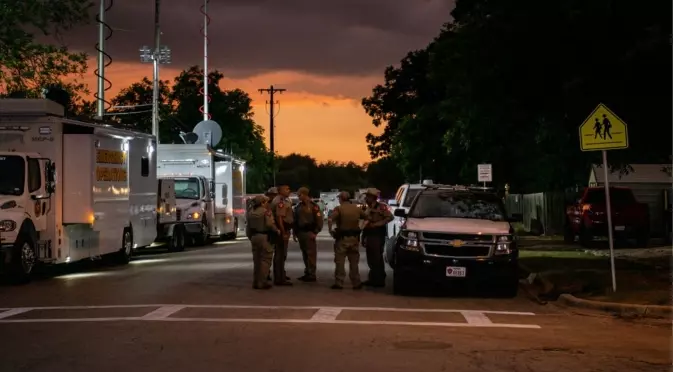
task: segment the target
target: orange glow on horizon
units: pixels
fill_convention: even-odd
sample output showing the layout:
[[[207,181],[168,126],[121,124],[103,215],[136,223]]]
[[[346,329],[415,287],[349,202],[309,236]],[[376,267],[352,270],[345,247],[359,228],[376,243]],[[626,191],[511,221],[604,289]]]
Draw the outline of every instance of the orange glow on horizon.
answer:
[[[275,72],[242,79],[223,79],[221,85],[223,89],[232,89],[239,88],[247,92],[253,100],[253,106],[256,122],[265,129],[266,143],[268,147],[269,118],[267,102],[270,96],[260,94],[257,89],[273,85],[280,88],[286,88],[287,92],[276,96],[275,100],[280,102],[280,110],[275,119],[275,150],[282,155],[297,153],[309,155],[319,162],[333,160],[341,162],[353,161],[362,164],[370,161],[365,139],[367,133],[381,134],[383,128],[375,128],[371,123],[371,118],[367,116],[358,99],[350,98],[329,92],[336,89],[349,92],[351,97],[367,95],[378,81],[374,78],[348,77],[321,77],[288,72]],[[112,88],[106,92],[106,99],[114,97],[121,89],[125,88],[147,76],[151,78],[152,68],[150,64],[121,63],[115,62],[106,71],[106,77],[113,82]],[[159,78],[172,81],[182,70],[162,66]],[[81,80],[87,84],[92,94],[96,89],[96,78],[91,67],[90,72]],[[324,95],[308,93],[302,86],[311,86],[313,91],[325,91]],[[90,61],[89,66],[95,66],[94,61]]]

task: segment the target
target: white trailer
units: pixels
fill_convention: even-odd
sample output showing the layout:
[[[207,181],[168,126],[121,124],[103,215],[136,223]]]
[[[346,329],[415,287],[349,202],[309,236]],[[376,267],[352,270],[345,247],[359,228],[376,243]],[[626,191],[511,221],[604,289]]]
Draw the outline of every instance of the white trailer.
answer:
[[[151,135],[120,129],[107,125],[87,123],[64,118],[64,108],[53,101],[43,99],[0,99],[0,213],[0,269],[7,271],[13,280],[26,281],[39,263],[65,263],[112,254],[122,263],[128,263],[134,249],[151,245],[157,237],[158,226],[167,223],[158,220],[157,205],[162,204],[157,195],[158,187],[156,175],[155,138]]]
[[[197,245],[203,245],[212,239],[236,239],[239,229],[245,228],[244,221],[239,221],[240,215],[244,210],[242,197],[245,193],[245,181],[243,176],[234,177],[235,172],[243,173],[245,162],[232,156],[214,150],[205,144],[159,144],[158,149],[158,156],[157,171],[160,178],[167,178],[174,179],[176,183],[177,206],[180,213],[180,219],[186,223],[187,235],[191,237]],[[240,180],[240,185],[233,184],[235,179]],[[236,201],[242,205],[235,206]]]

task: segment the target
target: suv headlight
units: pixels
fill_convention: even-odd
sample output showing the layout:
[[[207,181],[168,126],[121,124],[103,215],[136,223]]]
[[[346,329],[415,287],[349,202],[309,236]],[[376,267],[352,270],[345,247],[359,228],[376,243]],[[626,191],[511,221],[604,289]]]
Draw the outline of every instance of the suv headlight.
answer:
[[[497,237],[495,253],[497,255],[503,255],[510,254],[514,250],[515,240],[516,240],[515,235],[503,235]]]
[[[13,231],[16,229],[16,223],[12,220],[3,220],[1,221],[0,222],[0,231],[4,232],[8,232]]]
[[[420,247],[417,233],[412,231],[403,231],[400,235],[402,236],[403,240],[401,248],[412,251],[420,251]]]

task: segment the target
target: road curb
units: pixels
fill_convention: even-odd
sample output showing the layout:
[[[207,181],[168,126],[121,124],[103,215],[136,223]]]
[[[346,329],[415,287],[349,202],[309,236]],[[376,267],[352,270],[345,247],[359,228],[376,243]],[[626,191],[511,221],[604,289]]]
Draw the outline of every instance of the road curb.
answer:
[[[669,318],[673,315],[673,306],[628,304],[622,303],[606,302],[582,299],[566,293],[560,295],[556,301],[566,306],[594,310],[612,314],[616,314],[624,316],[638,316],[644,318],[652,318],[656,319]],[[524,265],[519,264],[520,269],[528,273],[528,277],[522,281],[526,281],[531,286],[536,280],[543,285],[543,293],[551,293],[555,286],[541,274],[534,272]]]
[[[570,294],[561,294],[558,299],[559,302],[567,306],[577,307],[611,313],[615,313],[619,315],[636,315],[645,318],[669,318],[673,313],[673,307],[669,306],[653,305],[647,305],[627,304],[589,300],[578,298]]]

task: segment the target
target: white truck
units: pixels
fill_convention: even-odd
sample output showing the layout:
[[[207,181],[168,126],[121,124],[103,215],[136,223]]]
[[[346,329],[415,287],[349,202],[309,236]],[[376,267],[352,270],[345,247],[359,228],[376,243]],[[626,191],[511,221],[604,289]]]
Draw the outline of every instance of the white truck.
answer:
[[[181,225],[171,222],[170,213],[176,213],[170,204],[170,190],[166,190],[160,199],[157,194],[159,185],[156,177],[155,138],[151,135],[120,129],[107,125],[87,123],[64,118],[64,108],[55,102],[44,99],[0,99],[0,210],[0,270],[7,272],[12,280],[27,281],[39,263],[57,264],[97,258],[111,253],[122,263],[128,263],[134,249],[151,245],[157,238],[176,235],[175,244],[180,245]],[[158,207],[165,208],[158,214]]]
[[[245,213],[245,208],[242,204],[245,191],[245,177],[234,177],[235,172],[243,173],[245,162],[230,155],[215,151],[206,144],[159,144],[157,155],[157,169],[160,179],[175,179],[176,194],[180,221],[185,222],[187,234],[198,245],[205,245],[212,239],[236,239],[239,228],[244,228],[244,221],[239,221],[239,215]],[[237,202],[242,205],[233,205]],[[236,185],[233,180],[238,180]]]

